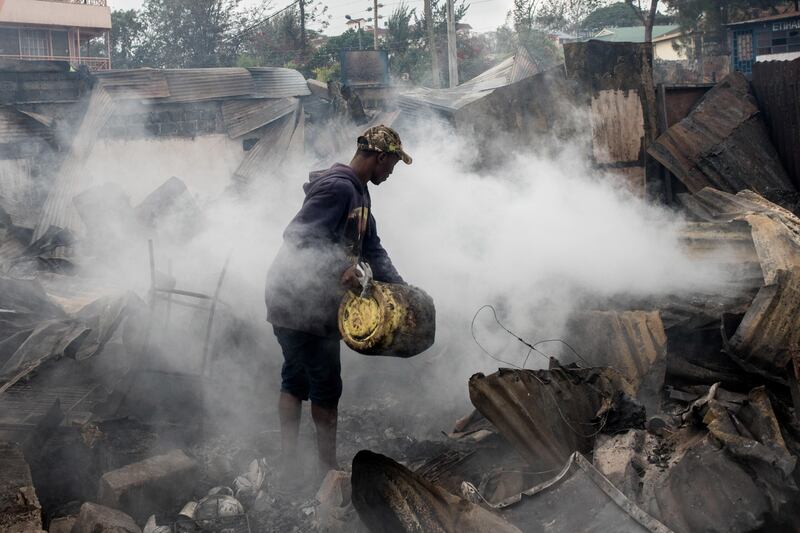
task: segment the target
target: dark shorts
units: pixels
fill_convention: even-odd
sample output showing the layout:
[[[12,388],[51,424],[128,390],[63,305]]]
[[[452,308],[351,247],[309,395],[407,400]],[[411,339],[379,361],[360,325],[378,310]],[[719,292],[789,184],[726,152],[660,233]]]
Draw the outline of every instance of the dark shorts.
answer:
[[[273,326],[273,330],[283,351],[284,361],[281,373],[281,391],[292,395],[302,400],[310,400],[316,404],[327,407],[336,407],[342,393],[342,388],[339,339],[322,337],[300,331]]]

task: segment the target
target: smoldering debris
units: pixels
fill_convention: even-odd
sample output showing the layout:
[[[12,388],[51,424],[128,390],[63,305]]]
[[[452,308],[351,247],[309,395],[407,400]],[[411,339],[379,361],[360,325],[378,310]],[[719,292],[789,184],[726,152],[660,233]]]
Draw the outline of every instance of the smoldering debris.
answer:
[[[353,500],[364,522],[394,526],[372,526],[375,531],[418,531],[417,523],[433,519],[432,531],[459,531],[449,517],[467,508],[459,496],[488,508],[521,530],[536,530],[544,522],[551,531],[595,530],[602,531],[751,531],[763,528],[796,529],[800,516],[792,509],[799,501],[796,466],[800,433],[795,412],[797,383],[796,267],[774,269],[800,254],[800,245],[793,236],[797,217],[749,190],[735,195],[705,188],[694,201],[726,200],[727,210],[708,208],[706,218],[751,220],[751,244],[756,241],[763,272],[757,294],[750,289],[741,297],[726,300],[696,295],[686,301],[676,298],[634,303],[646,310],[621,310],[621,302],[612,302],[612,309],[575,312],[569,322],[570,351],[564,353],[578,362],[566,367],[552,360],[550,370],[502,369],[491,375],[475,374],[469,381],[470,397],[477,411],[457,422],[449,436],[454,447],[417,471],[424,484],[399,466],[373,466],[369,483],[355,475],[363,460],[354,461]],[[487,454],[484,443],[498,433],[523,461],[512,468],[497,454],[476,471],[465,464]],[[451,491],[448,511],[436,510],[429,501],[441,490]],[[786,229],[766,233],[755,225],[758,214]],[[386,495],[402,493],[404,504],[382,496],[386,484]],[[647,409],[635,399],[645,400]]]
[[[724,81],[678,127],[663,134],[658,152],[689,190],[677,195],[680,218],[655,208],[655,223],[641,214],[644,164],[638,123],[618,139],[614,131],[639,120],[641,75],[618,81],[643,58],[637,46],[624,46],[636,52],[611,78],[596,65],[581,74],[584,53],[565,75],[560,69],[539,73],[519,55],[459,89],[400,98],[406,107],[367,114],[352,91],[316,85],[285,69],[107,72],[87,96],[89,125],[120,130],[125,116],[147,116],[145,128],[167,132],[207,129],[235,141],[238,151],[223,195],[204,202],[194,193],[195,175],[169,172],[133,191],[122,179],[90,184],[79,174],[98,133],[82,127],[46,206],[11,206],[0,214],[0,463],[0,526],[12,530],[140,532],[383,531],[738,531],[797,529],[800,380],[799,299],[800,222],[791,208],[792,193],[758,118],[758,104],[738,76]],[[486,211],[479,222],[457,220],[466,247],[427,246],[437,268],[423,262],[413,266],[434,291],[454,290],[441,315],[459,324],[439,337],[430,358],[404,362],[402,387],[395,372],[371,371],[339,412],[340,470],[307,473],[300,492],[287,492],[276,475],[281,465],[277,417],[263,403],[278,390],[276,349],[240,295],[256,293],[229,252],[231,241],[247,241],[243,261],[258,264],[263,228],[247,219],[260,210],[221,205],[269,176],[287,173],[286,164],[308,147],[307,157],[326,158],[352,145],[355,123],[389,123],[428,113],[427,103],[443,102],[459,136],[472,124],[484,140],[498,133],[498,122],[484,121],[487,109],[527,142],[546,132],[560,139],[579,134],[581,110],[595,118],[591,158],[604,169],[628,168],[624,194],[597,180],[572,180],[555,162],[542,170],[560,177],[532,189],[471,174],[466,184],[483,202],[454,194],[449,207]],[[563,326],[559,337],[535,343],[513,333],[507,345],[521,348],[524,359],[458,382],[459,406],[424,404],[449,394],[462,373],[478,370],[462,316],[477,296],[498,295],[497,323],[517,314],[530,321],[532,308]],[[551,221],[521,216],[545,207],[528,202],[536,194],[573,206],[562,232],[581,235],[585,256],[556,247],[514,255],[522,230]],[[614,287],[564,306],[550,294],[532,303],[534,291],[572,276],[564,285]],[[423,212],[415,222],[432,228],[441,222],[440,198],[411,191]],[[736,151],[757,133],[747,149],[768,166],[743,177]],[[657,256],[607,280],[635,247]],[[281,219],[284,182],[274,179],[271,218]],[[631,209],[615,223],[600,225],[608,206]],[[429,245],[442,234],[427,232],[412,246]],[[730,105],[722,123],[708,111]],[[466,268],[491,271],[483,278],[463,273]],[[527,158],[508,167],[521,176]],[[186,81],[208,81],[207,94]],[[455,421],[449,429],[440,422],[444,411]],[[303,445],[300,457],[312,464],[312,452]],[[304,425],[301,441],[311,441],[311,425]],[[537,263],[548,263],[547,273],[531,272]],[[391,207],[408,211],[408,196]],[[482,157],[492,144],[468,152]],[[144,114],[134,99],[149,102]]]

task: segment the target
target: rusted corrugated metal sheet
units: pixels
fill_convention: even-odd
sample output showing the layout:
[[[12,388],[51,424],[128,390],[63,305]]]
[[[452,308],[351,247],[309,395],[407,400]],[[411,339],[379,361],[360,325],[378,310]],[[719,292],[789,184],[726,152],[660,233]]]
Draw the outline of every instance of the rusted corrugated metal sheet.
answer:
[[[84,167],[86,159],[90,153],[98,133],[107,122],[113,112],[115,100],[100,82],[94,87],[85,113],[70,150],[57,174],[57,178],[49,192],[45,201],[41,218],[35,229],[32,242],[38,239],[52,226],[71,230],[77,233],[81,233],[83,225],[72,203],[73,197],[88,185]]]
[[[248,70],[243,68],[202,68],[200,69],[169,69],[163,71],[168,84],[170,96],[162,101],[175,102],[186,102],[255,95],[255,84],[253,78]]]
[[[624,177],[631,191],[641,196],[645,194],[646,176],[643,146],[645,132],[648,128],[648,118],[645,114],[644,100],[646,92],[642,76],[643,65],[648,64],[648,57],[643,44],[628,42],[608,42],[591,40],[578,43],[565,43],[564,48],[566,77],[577,85],[578,99],[588,108],[592,133],[592,155],[597,166]]]
[[[744,221],[750,226],[754,247],[758,256],[765,284],[773,283],[779,270],[800,267],[800,219],[792,213],[750,191],[743,191],[735,195],[706,187],[695,195],[690,206],[695,215],[710,221]]]
[[[641,100],[637,90],[602,90],[592,97],[591,106],[592,143],[593,153],[596,162],[601,164],[638,163],[640,159],[644,129],[644,119]]]
[[[531,531],[530,524],[548,524],[543,530],[549,533],[572,533],[578,531],[629,533],[672,533],[672,530],[648,514],[634,502],[579,453],[575,452],[557,475],[546,481],[528,489],[521,494],[507,499],[518,504],[501,505],[508,520],[523,527],[528,526],[524,531]]]
[[[140,98],[144,99],[159,98],[165,98],[170,96],[170,90],[163,70],[149,69],[99,71],[95,74],[111,95],[117,98]]]
[[[514,59],[514,63],[508,77],[509,83],[514,83],[532,76],[539,72],[538,64],[528,51],[526,47],[522,46],[519,46]]]
[[[418,113],[433,109],[450,116],[457,111],[489,95],[496,89],[524,79],[537,73],[537,68],[524,48],[520,47],[517,53],[475,77],[454,88],[440,89],[433,89],[422,87],[407,91],[397,97],[398,106],[405,111]]]
[[[502,369],[491,375],[476,374],[469,379],[470,398],[473,404],[500,432],[532,467],[559,468],[567,461],[573,452],[589,453],[592,449],[595,437],[603,426],[603,422],[597,418],[602,404],[619,390],[633,397],[633,389],[621,374],[610,368],[577,369],[555,368],[548,371]]]
[[[299,141],[296,136],[302,135],[302,127],[298,128],[299,122],[304,120],[301,106],[298,105],[293,113],[286,115],[282,118],[264,127],[259,140],[249,151],[242,162],[234,173],[234,178],[244,183],[248,183],[271,170],[275,169],[290,156],[290,147],[297,147]]]
[[[645,406],[648,412],[655,412],[659,410],[666,369],[667,339],[659,311],[587,311],[577,313],[570,317],[567,328],[571,345],[589,365],[600,367],[607,366],[613,368],[623,374],[631,384],[637,397]]]
[[[705,95],[689,116],[670,128],[653,143],[648,152],[674,174],[694,194],[707,186],[733,193],[748,189],[769,197],[795,190],[784,169],[771,142],[746,78],[741,73],[734,73],[727,77]]]
[[[796,188],[800,189],[800,139],[800,59],[789,61],[756,62],[753,66],[753,74],[752,79],[753,87],[773,142],[786,169]]]
[[[305,79],[299,71],[287,68],[269,67],[248,68],[253,79],[255,87],[254,96],[258,96],[268,98],[280,98],[306,96],[311,94]]]
[[[297,104],[297,98],[288,97],[277,99],[260,99],[234,100],[223,102],[222,111],[226,130],[231,138],[236,138],[253,131],[295,111]]]
[[[789,270],[780,271],[776,276],[774,283],[765,287],[760,290],[728,344],[728,352],[747,369],[760,371],[780,381],[785,381],[787,374],[787,367],[793,355],[800,351],[800,266]]]
[[[11,108],[4,107],[0,107],[0,144],[30,143],[33,139],[46,140],[52,139],[53,135],[51,130],[23,113]]]
[[[761,264],[754,245],[751,226],[741,219],[728,222],[691,222],[681,228],[680,234],[685,253],[698,265],[706,264],[713,265],[714,271],[722,271],[730,274],[732,283],[743,288],[756,289],[762,286],[764,282]]]

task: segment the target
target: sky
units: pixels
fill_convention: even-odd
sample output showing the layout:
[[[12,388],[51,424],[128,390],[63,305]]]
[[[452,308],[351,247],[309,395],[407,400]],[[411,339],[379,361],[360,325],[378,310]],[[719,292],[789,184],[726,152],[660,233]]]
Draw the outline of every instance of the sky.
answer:
[[[470,24],[477,31],[489,31],[495,29],[505,21],[506,14],[511,7],[513,0],[472,0],[467,14],[463,22]],[[328,11],[331,16],[330,25],[325,32],[330,35],[335,35],[344,31],[346,22],[345,15],[349,15],[354,18],[370,16],[365,9],[373,4],[371,0],[327,0]],[[109,4],[112,9],[121,9],[140,8],[143,0],[109,0]],[[400,4],[403,0],[382,0],[386,16]],[[271,11],[280,9],[292,0],[266,0],[272,7]],[[423,8],[423,0],[404,0],[407,5],[412,8],[416,8],[421,12]],[[264,0],[243,0],[243,5],[256,5],[263,4]]]

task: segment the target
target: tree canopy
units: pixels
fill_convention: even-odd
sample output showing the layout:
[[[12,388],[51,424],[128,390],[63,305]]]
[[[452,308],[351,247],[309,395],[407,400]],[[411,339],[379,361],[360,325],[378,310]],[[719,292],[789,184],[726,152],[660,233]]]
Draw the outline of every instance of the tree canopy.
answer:
[[[630,5],[625,2],[616,2],[605,6],[599,7],[588,15],[581,24],[582,29],[588,31],[598,31],[608,27],[633,27],[642,25],[641,19]],[[674,19],[671,15],[658,13],[656,17],[655,24],[667,24],[674,23]]]

